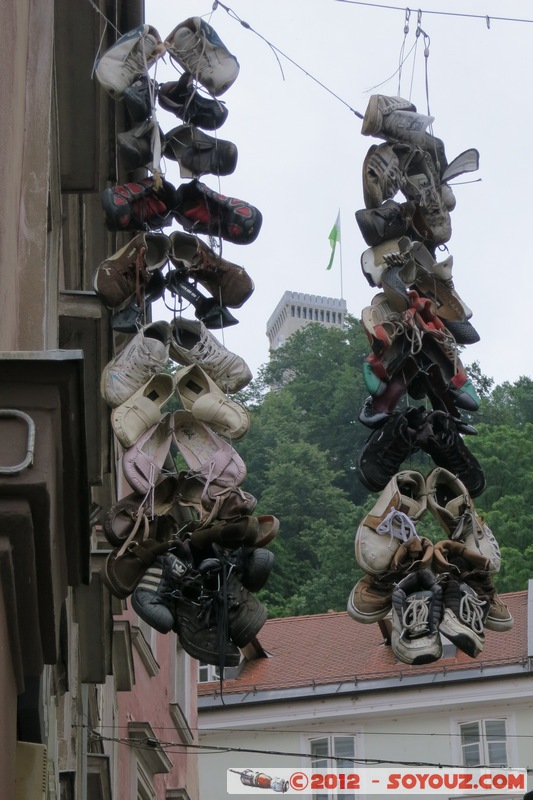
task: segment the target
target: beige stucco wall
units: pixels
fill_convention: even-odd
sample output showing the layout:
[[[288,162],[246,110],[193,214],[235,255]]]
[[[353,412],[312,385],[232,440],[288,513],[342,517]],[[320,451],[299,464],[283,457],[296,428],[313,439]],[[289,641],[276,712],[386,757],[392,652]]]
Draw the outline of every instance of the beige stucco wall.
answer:
[[[53,30],[53,0],[8,0],[0,5],[0,26],[3,31],[10,31],[0,52],[0,109],[0,184],[1,188],[0,242],[0,350],[37,350],[55,346],[53,339],[55,327],[47,327],[46,286],[50,278],[46,256],[46,243]]]

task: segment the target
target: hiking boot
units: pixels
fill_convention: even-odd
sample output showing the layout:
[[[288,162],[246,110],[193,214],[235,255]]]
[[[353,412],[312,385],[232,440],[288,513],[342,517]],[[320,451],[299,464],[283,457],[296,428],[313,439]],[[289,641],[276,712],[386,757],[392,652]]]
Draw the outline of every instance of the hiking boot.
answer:
[[[435,577],[429,569],[422,569],[408,575],[399,582],[392,592],[392,622],[391,645],[393,652],[400,661],[409,664],[426,664],[438,660],[442,654],[442,645],[439,632],[439,626],[443,611],[442,587],[436,582]]]
[[[169,322],[160,321],[146,325],[104,369],[101,378],[101,393],[104,400],[113,408],[122,404],[147,382],[153,375],[164,370],[169,356],[169,347],[171,332]]]
[[[95,69],[95,76],[104,89],[114,98],[120,98],[125,90],[133,84],[163,53],[165,48],[156,29],[146,24],[142,24],[119,38],[99,60]]]
[[[417,237],[417,233],[413,229],[413,215],[416,209],[415,205],[409,202],[400,204],[392,200],[387,200],[381,207],[359,210],[355,212],[355,218],[365,242],[370,246],[376,246],[388,240],[407,235]]]
[[[257,238],[262,224],[262,214],[257,208],[239,199],[226,196],[216,192],[197,180],[193,180],[189,183],[180,185],[176,192],[176,201],[173,208],[174,216],[186,231],[222,238],[235,244],[249,244]]]
[[[252,294],[255,288],[252,280],[244,268],[224,259],[209,248],[206,244],[196,237],[190,234],[179,232],[172,232],[170,236],[170,260],[177,269],[185,269],[187,276],[197,281],[209,291],[215,300],[222,305],[237,308],[241,307]]]
[[[152,106],[157,94],[157,84],[146,75],[143,75],[123,92],[122,98],[132,126],[149,119],[152,115]]]
[[[385,201],[393,198],[401,188],[403,177],[398,157],[393,146],[388,143],[377,145],[371,145],[363,164],[363,195],[366,209],[378,209]]]
[[[116,308],[122,304],[130,301],[138,294],[137,300],[138,304],[143,300],[155,270],[162,268],[167,263],[170,247],[170,240],[164,234],[153,234],[147,233],[137,235],[114,255],[107,259],[98,267],[94,279],[94,290],[108,308]]]
[[[172,213],[176,203],[176,189],[167,181],[161,179],[161,185],[157,186],[154,178],[144,178],[139,181],[111,187],[104,189],[101,195],[101,200],[107,228],[111,231],[146,230],[172,225]]]
[[[428,496],[428,507],[450,539],[463,543],[470,550],[478,553],[489,562],[489,572],[494,573],[499,572],[501,561],[501,554],[496,538],[481,516],[478,515],[467,488],[460,479],[444,468],[436,467],[426,478],[426,484]]]
[[[407,542],[414,538],[419,538],[416,529],[416,524],[425,512],[427,504],[424,476],[416,470],[405,470],[392,477],[371,510],[359,525],[355,539],[355,556],[358,564],[367,573],[378,575],[389,569],[392,558],[402,543]]]
[[[215,130],[221,127],[228,117],[228,109],[221,101],[203,96],[196,90],[192,75],[186,71],[177,82],[168,82],[159,85],[158,101],[162,108],[174,114],[185,122],[206,130]]]
[[[363,447],[359,456],[357,464],[357,474],[363,485],[371,491],[382,491],[394,475],[399,472],[401,465],[409,456],[418,451],[417,432],[424,418],[423,409],[410,407],[403,411],[394,412],[387,420],[382,427],[372,433]]]
[[[196,364],[202,368],[224,393],[234,393],[248,385],[252,379],[251,371],[242,358],[226,349],[207,329],[200,321],[190,321],[176,317],[171,325],[170,358],[176,362],[185,366]]]
[[[230,638],[234,644],[241,648],[245,646],[255,638],[267,620],[267,609],[243,584],[234,572],[229,576],[227,589],[228,595],[228,629]]]
[[[441,541],[434,549],[434,563],[436,570],[443,572],[447,571],[457,579],[467,584],[476,594],[481,601],[488,602],[488,613],[483,605],[479,607],[483,612],[484,626],[492,631],[503,632],[509,630],[513,627],[514,621],[508,608],[496,592],[492,579],[492,572],[490,560],[477,550],[470,549],[462,541]]]
[[[429,413],[426,417],[424,426],[418,433],[417,443],[432,459],[436,465],[443,468],[453,474],[463,483],[471,497],[477,497],[484,491],[486,483],[484,472],[478,461],[469,450],[458,430],[458,421],[443,411],[437,410]]]
[[[131,130],[118,134],[117,141],[125,169],[129,172],[132,172],[143,167],[147,167],[151,168],[153,160],[156,141],[157,136],[159,139],[159,151],[161,148],[161,144],[163,140],[163,135],[161,129],[155,124],[153,120],[146,120]]]
[[[229,89],[236,79],[239,73],[239,64],[237,60],[227,49],[211,26],[200,17],[192,17],[177,25],[165,39],[165,43],[168,53],[188,72],[214,96],[219,96]]]
[[[184,650],[194,658],[207,664],[225,667],[235,667],[240,663],[240,652],[235,644],[230,641],[228,634],[219,624],[218,605],[213,592],[204,592],[201,582],[197,580],[182,581],[175,595],[174,600],[175,623],[174,629]]]
[[[191,564],[171,553],[157,557],[152,566],[148,568],[133,594],[131,600],[132,608],[141,618],[145,622],[160,633],[168,633],[175,627],[175,619],[174,596],[181,578],[191,569]]]
[[[461,579],[461,572],[469,571],[476,562],[486,567],[486,560],[476,552],[470,551],[461,542],[441,541],[436,543],[434,550],[434,568],[437,573],[442,573],[444,612],[440,627],[441,632],[460,649],[474,659],[482,652],[484,645],[484,624],[489,612],[490,602],[486,595],[478,596],[474,589]]]
[[[392,593],[395,586],[399,581],[412,571],[430,567],[433,556],[433,545],[429,539],[417,536],[401,544],[391,560],[389,568],[379,575],[368,574],[361,578],[352,591],[347,604],[347,612],[355,620],[365,624],[376,622],[383,618],[390,612],[392,605]]]
[[[192,125],[182,125],[171,130],[165,135],[163,153],[166,157],[179,163],[180,177],[197,177],[207,174],[223,176],[230,175],[235,171],[238,155],[237,147],[232,142],[212,137]]]

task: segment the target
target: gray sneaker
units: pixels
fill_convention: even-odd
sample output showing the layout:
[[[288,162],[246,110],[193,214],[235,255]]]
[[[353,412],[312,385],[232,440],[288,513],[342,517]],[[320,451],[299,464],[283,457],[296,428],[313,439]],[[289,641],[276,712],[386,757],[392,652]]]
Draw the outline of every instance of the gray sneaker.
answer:
[[[116,98],[121,97],[124,91],[134,83],[140,76],[144,75],[146,71],[165,50],[158,33],[156,29],[146,24],[143,24],[123,35],[101,58],[96,65],[95,75],[102,87],[112,96]]]
[[[426,664],[438,660],[442,654],[442,645],[439,632],[439,625],[443,611],[442,588],[436,581],[435,576],[428,568],[408,575],[399,582],[392,594],[392,623],[391,648],[398,659],[407,664]]]
[[[241,357],[227,350],[210,332],[201,321],[190,321],[180,318],[175,318],[172,324],[170,348],[170,358],[178,363],[186,366],[197,363],[225,393],[235,393],[249,384],[252,379],[252,374],[248,366]]]
[[[163,321],[158,321],[145,326],[104,369],[101,378],[101,393],[108,405],[114,408],[125,402],[155,374],[164,370],[169,356],[170,332],[170,323]]]

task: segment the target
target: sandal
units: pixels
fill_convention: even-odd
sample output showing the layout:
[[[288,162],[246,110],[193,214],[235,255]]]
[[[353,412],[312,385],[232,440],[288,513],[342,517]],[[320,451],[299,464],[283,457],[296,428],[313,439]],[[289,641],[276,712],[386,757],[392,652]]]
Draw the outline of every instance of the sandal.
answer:
[[[227,442],[219,437],[205,424],[194,417],[192,413],[180,410],[175,412],[173,416],[174,440],[183,458],[194,474],[203,477],[206,482],[204,492],[212,483],[217,487],[235,487],[242,483],[246,476],[246,467],[242,459],[234,448]]]

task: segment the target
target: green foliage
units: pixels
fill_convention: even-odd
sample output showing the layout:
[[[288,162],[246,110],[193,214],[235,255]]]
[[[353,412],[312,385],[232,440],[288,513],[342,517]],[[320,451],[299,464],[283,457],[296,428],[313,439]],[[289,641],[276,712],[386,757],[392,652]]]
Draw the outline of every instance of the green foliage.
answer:
[[[236,397],[246,405],[251,417],[251,431],[235,445],[247,465],[248,475],[244,488],[258,498],[257,514],[273,514],[281,520],[280,534],[270,546],[276,555],[274,570],[260,597],[268,606],[270,617],[344,610],[351,589],[362,574],[354,558],[354,539],[358,525],[374,504],[378,495],[368,493],[355,476],[357,457],[370,432],[358,421],[359,408],[367,395],[362,376],[362,364],[370,349],[359,321],[348,317],[343,329],[311,324],[292,335],[284,346],[271,354],[271,361],[260,370],[259,379]],[[471,416],[479,435],[465,437],[465,443],[482,465],[488,482],[485,492],[474,501],[478,513],[483,514],[501,546],[503,558],[501,572],[494,578],[498,592],[525,589],[533,568],[533,381],[526,377],[498,386],[482,373],[478,363],[469,368],[469,374],[482,401],[479,413]],[[418,533],[435,541],[446,536],[429,510],[417,526]],[[427,473],[435,466],[429,457],[421,451],[402,466]]]

